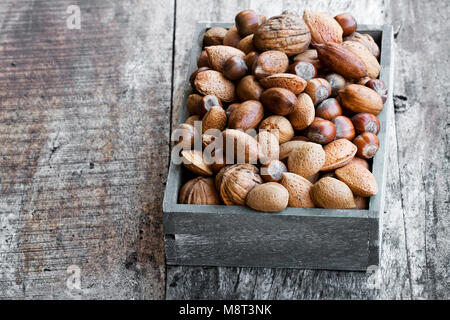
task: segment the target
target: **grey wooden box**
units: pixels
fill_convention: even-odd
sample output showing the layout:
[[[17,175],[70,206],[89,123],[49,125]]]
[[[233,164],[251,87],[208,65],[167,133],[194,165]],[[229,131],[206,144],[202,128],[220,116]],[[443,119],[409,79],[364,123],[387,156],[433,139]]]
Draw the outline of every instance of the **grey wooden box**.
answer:
[[[223,266],[316,269],[363,271],[372,265],[378,265],[381,234],[379,219],[382,211],[385,188],[385,168],[387,156],[388,136],[388,112],[392,108],[393,76],[393,31],[391,25],[359,25],[358,32],[371,34],[381,47],[381,78],[389,88],[389,97],[380,116],[381,128],[379,135],[381,147],[373,161],[373,172],[379,186],[379,193],[370,200],[369,210],[336,210],[289,208],[280,213],[263,213],[239,206],[211,206],[183,205],[177,203],[179,190],[187,178],[184,168],[171,162],[163,203],[163,224],[165,237],[166,263],[170,265]],[[201,52],[203,35],[208,28],[215,26],[232,27],[231,23],[215,23],[198,23],[190,56],[189,76],[196,68],[196,61]],[[187,97],[192,91],[187,77],[183,103],[181,109],[180,124],[188,117],[185,105]]]

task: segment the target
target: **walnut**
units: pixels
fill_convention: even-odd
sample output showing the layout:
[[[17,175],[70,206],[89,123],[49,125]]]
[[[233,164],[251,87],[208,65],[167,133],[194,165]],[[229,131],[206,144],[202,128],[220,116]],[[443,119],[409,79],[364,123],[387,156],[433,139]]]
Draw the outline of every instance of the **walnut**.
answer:
[[[263,183],[263,181],[256,166],[248,164],[238,164],[226,168],[223,172],[221,178],[219,191],[223,202],[227,205],[245,205],[245,202],[247,195],[255,186]]]
[[[297,15],[291,14],[281,14],[283,15],[273,17],[268,20],[258,28],[254,35],[253,42],[256,48],[261,51],[276,50],[284,52],[290,56],[302,53],[307,49],[310,43],[311,39],[310,31],[304,22],[302,18]]]
[[[198,177],[189,181],[181,188],[179,196],[179,203],[182,204],[210,205],[218,205],[221,203],[219,194],[215,188],[214,182],[214,178]]]

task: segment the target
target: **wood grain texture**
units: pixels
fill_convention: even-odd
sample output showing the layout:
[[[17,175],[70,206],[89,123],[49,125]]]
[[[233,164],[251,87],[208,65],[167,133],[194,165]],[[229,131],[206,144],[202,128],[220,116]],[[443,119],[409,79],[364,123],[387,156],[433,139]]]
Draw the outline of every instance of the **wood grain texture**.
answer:
[[[2,58],[0,69],[0,170],[1,186],[0,211],[0,298],[53,299],[69,298],[100,299],[118,298],[129,299],[146,298],[164,298],[165,264],[161,220],[161,204],[167,166],[170,119],[171,60],[166,58],[172,56],[173,1],[75,1],[81,8],[81,30],[71,30],[66,27],[67,9],[74,1],[23,1],[7,1],[0,3],[1,19],[0,48]],[[81,290],[68,290],[66,268],[76,264],[81,270]]]

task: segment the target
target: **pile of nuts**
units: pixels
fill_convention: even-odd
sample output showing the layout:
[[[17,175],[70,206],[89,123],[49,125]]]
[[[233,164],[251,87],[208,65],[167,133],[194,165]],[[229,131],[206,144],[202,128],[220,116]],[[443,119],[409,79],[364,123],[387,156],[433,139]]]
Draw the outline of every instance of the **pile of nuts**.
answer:
[[[214,27],[206,31],[204,38],[204,49],[198,60],[198,69],[189,77],[193,92],[188,98],[186,104],[190,117],[179,127],[175,142],[184,164],[195,176],[180,189],[179,200],[181,204],[218,205],[246,205],[256,210],[267,212],[279,212],[287,207],[343,209],[368,209],[368,198],[378,193],[376,180],[370,170],[370,161],[378,151],[380,123],[377,117],[387,99],[387,86],[378,78],[380,71],[380,49],[370,35],[356,33],[357,23],[350,14],[340,14],[334,18],[324,13],[305,10],[303,16],[287,11],[270,19],[252,10],[245,10],[237,14],[233,28]],[[205,155],[207,149],[215,158],[207,162]],[[200,136],[200,148],[193,142]]]

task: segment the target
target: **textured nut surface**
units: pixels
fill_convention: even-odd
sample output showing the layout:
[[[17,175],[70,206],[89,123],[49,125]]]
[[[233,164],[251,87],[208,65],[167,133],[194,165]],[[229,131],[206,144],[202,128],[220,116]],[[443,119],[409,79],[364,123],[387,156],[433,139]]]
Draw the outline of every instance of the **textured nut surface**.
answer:
[[[339,98],[342,105],[343,106],[353,112],[358,113],[371,113],[377,115],[381,112],[383,108],[383,104],[381,96],[373,90],[364,86],[356,84],[352,84],[339,91]]]
[[[221,203],[219,194],[215,187],[214,178],[198,177],[191,180],[184,184],[180,191],[179,198],[179,203],[182,204],[210,205],[218,205]]]
[[[249,164],[239,164],[223,168],[220,180],[219,191],[224,204],[229,205],[245,205],[245,201],[249,192],[256,186],[264,182],[263,181],[259,174],[258,168]]]
[[[370,166],[367,160],[365,159],[360,158],[355,156],[349,163],[350,164],[355,164],[360,165],[367,169],[368,170],[370,170]]]
[[[231,129],[227,129],[222,132],[224,146],[227,159],[231,160],[233,157],[239,163],[256,163],[258,159],[258,143],[255,138],[254,138],[248,134],[238,130]]]
[[[282,73],[274,74],[264,78],[260,80],[260,82],[264,88],[268,89],[269,88],[273,88],[275,87],[287,89],[297,95],[301,93],[306,88],[307,82],[303,79],[294,74]]]
[[[259,79],[272,75],[272,74],[283,73],[286,71],[289,65],[289,60],[288,56],[284,53],[279,51],[275,51],[271,50],[272,51],[266,51],[259,55],[255,62],[253,66],[253,74]]]
[[[226,33],[227,35],[228,30],[222,27],[213,27],[207,31],[204,36],[204,45],[207,46],[223,45],[223,43]]]
[[[227,117],[224,109],[220,106],[213,106],[209,110],[204,117],[202,121],[202,133],[203,133],[210,129],[216,129],[221,131],[224,130],[227,124]]]
[[[258,142],[259,152],[259,157],[263,162],[274,159],[279,159],[280,147],[279,142],[278,135],[277,135],[265,130],[261,130],[258,134],[256,138]]]
[[[360,57],[362,61],[366,64],[367,68],[368,76],[373,79],[379,78],[380,70],[380,65],[378,61],[372,53],[362,43],[354,41],[345,41],[341,44],[347,48],[355,54]]]
[[[319,180],[312,188],[310,194],[313,201],[318,207],[329,209],[355,209],[356,207],[353,194],[350,188],[344,183],[334,178],[330,177],[326,177]]]
[[[380,49],[372,37],[368,34],[362,34],[355,32],[350,35],[344,38],[344,41],[355,41],[359,42],[365,46],[377,59],[380,57]]]
[[[208,55],[209,61],[210,66],[216,71],[223,72],[223,67],[226,61],[230,58],[234,56],[238,56],[242,58],[245,58],[245,53],[238,49],[230,46],[220,45],[207,47],[205,49]]]
[[[280,184],[272,182],[269,182],[264,184],[259,185],[254,188],[249,192],[246,200],[246,204],[251,208],[258,211],[267,212],[278,212],[283,210],[287,207],[289,199],[289,194],[287,190]]]
[[[325,162],[325,153],[321,145],[307,142],[307,143],[302,144],[290,152],[288,159],[288,166],[289,172],[295,173],[305,178],[310,177],[319,172],[323,166]]]
[[[303,19],[295,15],[279,15],[281,16],[276,16],[269,19],[256,30],[253,41],[256,47],[261,51],[276,50],[281,51],[290,56],[304,52],[309,46],[311,39],[310,33],[308,28],[304,22]]]
[[[296,105],[295,106],[293,112],[289,115],[289,119],[293,127],[297,130],[303,130],[307,128],[314,121],[315,113],[314,103],[308,94],[303,93],[298,96]]]
[[[244,131],[257,128],[264,116],[264,109],[262,105],[259,101],[251,100],[244,102],[236,107],[234,109],[231,113],[228,120],[228,127],[232,129],[241,129]]]
[[[290,140],[294,137],[294,130],[289,120],[282,116],[273,115],[275,116],[270,116],[263,120],[259,126],[259,130],[271,131],[276,134],[276,130],[278,133],[279,143],[282,144]]]
[[[342,28],[336,20],[332,17],[322,12],[317,12],[308,10],[304,10],[303,19],[308,27],[310,31],[311,35],[311,42],[314,44],[319,43],[334,42],[338,43],[342,42],[342,36],[343,32]]]
[[[211,176],[213,173],[209,165],[205,163],[202,151],[196,150],[185,150],[181,152],[182,157],[184,166],[189,170],[199,175],[206,176]]]
[[[376,180],[373,174],[368,170],[360,165],[356,164],[350,164],[346,166],[335,171],[337,178],[343,182],[348,185],[355,195],[365,197],[373,196],[377,194],[378,188]]]
[[[362,78],[368,76],[368,72],[367,67],[363,60],[358,56],[348,49],[341,44],[332,42],[328,42],[324,44],[316,44],[315,47],[318,53],[319,60],[327,67],[348,79],[357,79]]]
[[[345,139],[341,139],[333,141],[324,147],[325,155],[325,161],[324,165],[320,171],[328,171],[336,169],[344,166],[350,162],[354,157],[357,151],[357,147],[351,142]]]
[[[284,160],[287,159],[292,151],[301,145],[305,143],[307,143],[307,141],[293,140],[292,141],[288,141],[280,145],[280,151],[279,158],[280,160]]]
[[[274,159],[269,161],[265,164],[261,166],[261,175],[263,179],[267,182],[280,182],[282,178],[282,174],[288,171],[286,166],[282,161]]]
[[[280,183],[289,191],[289,195],[288,207],[307,208],[314,208],[315,206],[310,196],[310,191],[313,186],[311,182],[304,178],[296,174],[295,173],[282,173],[282,178]]]
[[[235,86],[233,82],[225,78],[222,73],[212,70],[208,70],[198,74],[194,81],[196,89],[202,94],[206,96],[211,94],[216,96],[220,99],[225,102],[232,102],[236,100],[235,90]]]

